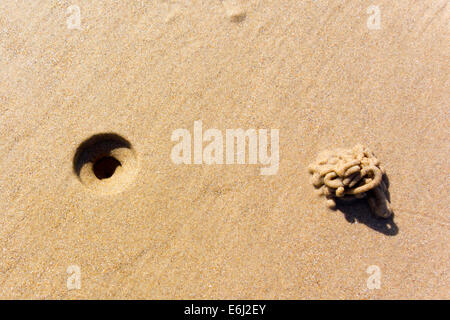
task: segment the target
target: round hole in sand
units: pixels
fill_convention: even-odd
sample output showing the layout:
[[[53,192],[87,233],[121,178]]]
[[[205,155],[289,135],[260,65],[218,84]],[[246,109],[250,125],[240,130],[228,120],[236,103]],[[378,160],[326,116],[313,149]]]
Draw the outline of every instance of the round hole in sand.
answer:
[[[121,166],[121,163],[115,158],[110,156],[106,156],[96,161],[93,166],[93,170],[96,177],[101,180],[104,179],[110,178],[114,173],[117,167]]]
[[[136,153],[130,142],[124,138],[114,133],[101,133],[93,136],[84,141],[77,149],[73,161],[73,168],[75,173],[82,184],[91,191],[102,194],[114,194],[123,191],[136,177],[139,167]]]

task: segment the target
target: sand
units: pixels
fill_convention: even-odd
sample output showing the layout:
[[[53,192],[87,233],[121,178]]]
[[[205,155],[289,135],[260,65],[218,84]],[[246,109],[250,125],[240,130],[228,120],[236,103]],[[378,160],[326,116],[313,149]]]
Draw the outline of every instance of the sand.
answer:
[[[241,299],[346,299],[450,298],[449,257],[450,218],[448,209],[449,143],[449,26],[450,8],[446,1],[259,1],[150,1],[100,2],[83,0],[63,1],[8,1],[0,1],[0,236],[2,255],[0,261],[0,298],[52,299],[136,298],[157,299]],[[364,201],[332,211],[315,192],[307,168],[321,150],[352,147],[360,143],[372,149],[387,171],[394,219],[375,219]],[[223,132],[231,128],[256,129],[279,129],[279,168],[275,175],[260,175],[260,164],[175,164],[171,159],[173,131],[182,128],[192,131],[195,121],[202,121],[204,130],[213,128]],[[115,133],[130,143],[131,148],[117,153],[134,160],[105,190],[97,186],[90,167],[86,167],[87,183],[74,169],[74,155],[84,140],[101,133]]]

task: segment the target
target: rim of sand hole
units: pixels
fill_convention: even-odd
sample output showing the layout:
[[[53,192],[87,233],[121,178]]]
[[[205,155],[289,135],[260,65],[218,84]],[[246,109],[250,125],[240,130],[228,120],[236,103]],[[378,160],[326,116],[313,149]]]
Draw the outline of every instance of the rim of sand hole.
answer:
[[[116,194],[125,190],[136,177],[139,170],[139,164],[137,155],[130,142],[118,134],[112,133],[101,133],[92,136],[81,143],[77,149],[73,158],[73,169],[80,182],[89,190],[97,194]]]

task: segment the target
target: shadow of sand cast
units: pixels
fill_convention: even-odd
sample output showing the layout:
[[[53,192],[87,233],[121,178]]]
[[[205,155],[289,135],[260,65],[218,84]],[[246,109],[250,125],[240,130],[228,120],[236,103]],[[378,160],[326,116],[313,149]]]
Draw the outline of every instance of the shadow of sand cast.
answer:
[[[394,223],[394,213],[390,218],[386,219],[376,217],[371,211],[369,205],[365,199],[359,199],[361,200],[356,200],[351,203],[345,203],[337,201],[336,206],[336,210],[342,212],[348,222],[353,223],[358,222],[366,225],[372,229],[379,232],[389,236],[394,236],[398,234],[399,230],[398,226]]]

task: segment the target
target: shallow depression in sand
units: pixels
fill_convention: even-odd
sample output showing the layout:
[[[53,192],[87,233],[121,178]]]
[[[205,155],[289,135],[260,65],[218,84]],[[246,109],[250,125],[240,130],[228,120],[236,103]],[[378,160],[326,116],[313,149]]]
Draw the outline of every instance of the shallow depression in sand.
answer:
[[[135,178],[139,169],[137,156],[129,141],[119,135],[112,133],[101,133],[93,136],[86,140],[77,148],[73,161],[73,168],[75,173],[82,184],[88,189],[93,192],[101,194],[114,194],[123,191]]]

